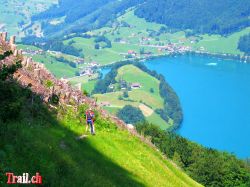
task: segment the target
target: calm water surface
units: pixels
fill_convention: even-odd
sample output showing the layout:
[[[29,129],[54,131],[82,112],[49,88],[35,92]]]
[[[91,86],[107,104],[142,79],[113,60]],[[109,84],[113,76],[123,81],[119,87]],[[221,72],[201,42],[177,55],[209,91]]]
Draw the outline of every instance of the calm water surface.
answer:
[[[166,57],[147,61],[145,64],[148,68],[164,75],[169,84],[174,88],[180,99],[184,114],[184,120],[178,133],[191,140],[199,143],[205,146],[234,153],[241,158],[250,157],[250,64],[246,64],[236,61],[200,56],[180,56],[176,57]]]

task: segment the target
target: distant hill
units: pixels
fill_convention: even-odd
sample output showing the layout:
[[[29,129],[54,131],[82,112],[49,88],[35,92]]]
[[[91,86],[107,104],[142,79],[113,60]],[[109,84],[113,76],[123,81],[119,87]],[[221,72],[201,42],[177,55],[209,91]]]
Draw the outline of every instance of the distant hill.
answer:
[[[41,25],[43,35],[48,38],[58,37],[73,33],[80,33],[106,26],[112,26],[114,19],[121,15],[129,8],[135,8],[135,14],[139,17],[144,18],[149,22],[155,22],[165,24],[171,31],[191,29],[193,33],[205,33],[226,35],[250,26],[250,22],[249,18],[250,12],[250,1],[246,0],[220,0],[216,1],[200,0],[182,0],[178,1],[172,0],[119,0],[98,0],[94,1],[88,0],[79,1],[65,0],[60,0],[58,5],[54,5],[47,10],[32,17],[32,24],[26,29],[26,33],[28,34],[32,33],[33,25]]]
[[[45,36],[49,37],[54,36],[54,37],[67,34],[74,33],[83,32],[94,29],[99,28],[109,23],[120,14],[123,14],[125,10],[142,2],[142,0],[124,0],[120,1],[114,0],[94,0],[96,1],[88,0],[79,1],[65,0],[61,0],[58,5],[53,6],[49,9],[39,14],[32,17],[33,24],[35,24],[37,21],[42,24],[43,31]]]
[[[186,29],[190,29],[200,33],[216,33],[224,35],[240,30],[250,25],[250,0],[219,0],[215,1],[203,0],[177,0],[179,1],[171,0],[148,0],[135,11],[135,13],[137,16],[145,18],[147,21],[161,23],[166,25],[172,28],[180,29],[181,30]]]

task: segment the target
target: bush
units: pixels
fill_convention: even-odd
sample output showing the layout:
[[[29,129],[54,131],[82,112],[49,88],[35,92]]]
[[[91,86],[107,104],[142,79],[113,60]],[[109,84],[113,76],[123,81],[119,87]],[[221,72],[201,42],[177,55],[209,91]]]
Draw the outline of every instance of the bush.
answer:
[[[54,83],[50,80],[46,80],[44,84],[46,88],[50,88],[54,86]]]
[[[53,104],[57,105],[59,102],[59,98],[56,94],[52,94],[52,95],[49,101]]]
[[[12,76],[17,70],[17,69],[22,67],[21,62],[22,61],[17,61],[16,63],[11,65],[12,66],[6,66],[5,63],[0,71],[0,80],[4,81],[8,78]]]
[[[128,98],[129,97],[128,92],[129,91],[124,91],[123,93],[123,97],[126,98]]]
[[[95,49],[99,49],[100,47],[100,46],[97,42],[95,45]]]
[[[111,41],[107,38],[104,36],[97,36],[95,40],[94,39],[95,43],[99,45],[99,44],[97,43],[102,42],[106,43],[106,46],[104,47],[111,48],[112,46]],[[99,47],[97,46],[95,45],[95,47]]]
[[[22,107],[25,103],[25,99],[30,96],[30,93],[28,89],[23,90],[14,82],[6,82],[0,81],[0,122],[1,120],[4,122],[10,120],[16,119],[18,118],[21,111]]]

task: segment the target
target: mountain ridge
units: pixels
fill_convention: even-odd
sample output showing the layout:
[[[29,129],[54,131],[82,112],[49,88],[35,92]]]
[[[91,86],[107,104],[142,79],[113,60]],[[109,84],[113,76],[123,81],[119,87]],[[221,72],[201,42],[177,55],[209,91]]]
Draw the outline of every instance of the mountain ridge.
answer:
[[[248,18],[250,14],[248,7],[250,6],[249,1],[245,0],[237,1],[233,0],[210,2],[206,0],[199,1],[195,0],[188,1],[184,0],[177,2],[170,0],[165,1],[161,0],[154,1],[152,0],[140,0],[118,1],[112,0],[98,1],[94,4],[87,0],[82,1],[77,3],[74,9],[68,9],[71,0],[66,0],[60,1],[58,6],[53,6],[49,9],[37,15],[34,15],[32,19],[34,24],[37,21],[42,22],[42,28],[43,32],[46,37],[58,37],[70,34],[71,33],[82,33],[91,30],[100,28],[106,25],[112,25],[112,21],[120,15],[124,13],[124,11],[130,8],[135,8],[135,15],[145,19],[150,22],[154,22],[164,24],[171,30],[183,30],[190,29],[194,33],[202,33],[227,35],[250,26],[250,22]],[[53,19],[63,17],[63,16],[67,17],[64,20],[56,25],[51,25],[50,22]],[[87,9],[84,7],[90,7]]]

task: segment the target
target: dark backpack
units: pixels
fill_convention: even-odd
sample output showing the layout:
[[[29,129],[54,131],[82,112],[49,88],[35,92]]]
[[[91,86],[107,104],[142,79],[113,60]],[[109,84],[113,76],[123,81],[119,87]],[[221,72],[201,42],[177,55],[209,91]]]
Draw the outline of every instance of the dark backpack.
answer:
[[[92,120],[93,117],[90,112],[87,112],[86,114],[87,120]]]

